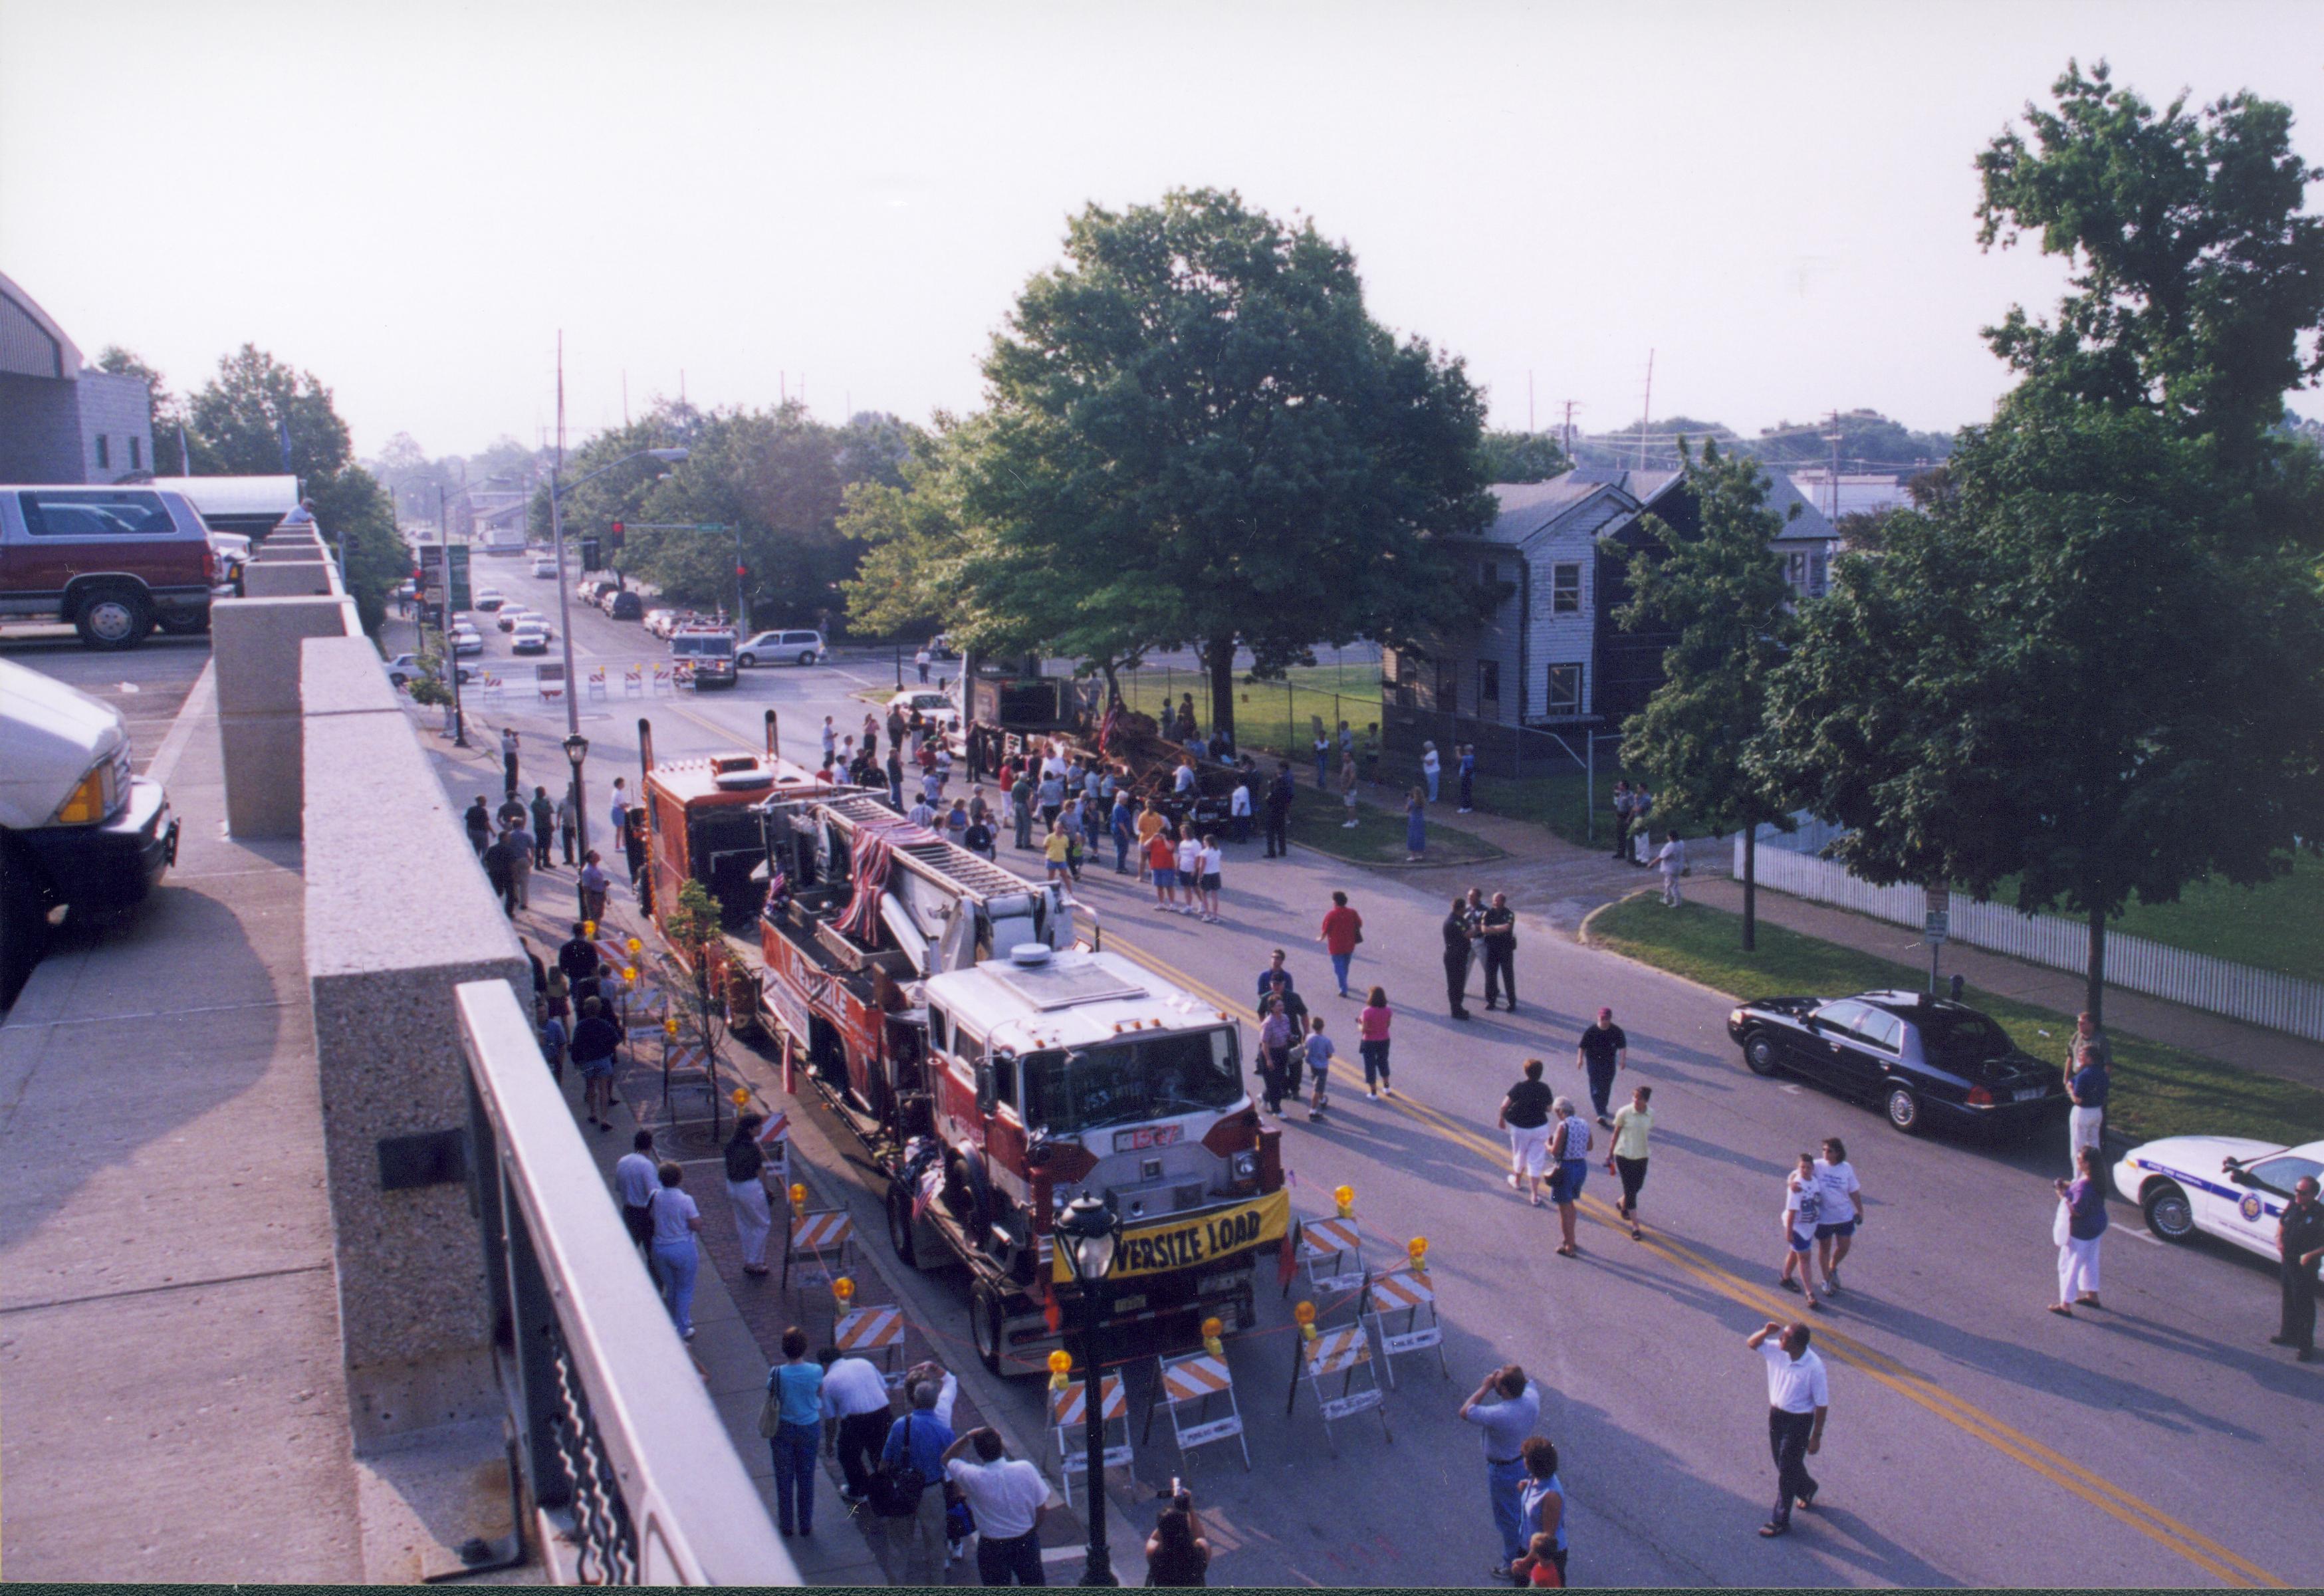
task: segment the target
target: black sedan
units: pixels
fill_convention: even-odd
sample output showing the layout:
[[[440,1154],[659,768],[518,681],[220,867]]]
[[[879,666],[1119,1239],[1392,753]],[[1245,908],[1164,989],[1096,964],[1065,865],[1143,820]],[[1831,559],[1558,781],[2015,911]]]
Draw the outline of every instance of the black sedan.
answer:
[[[1749,1001],[1731,1010],[1727,1027],[1752,1072],[1767,1077],[1788,1073],[1858,1101],[1878,1104],[1894,1128],[1913,1135],[1934,1122],[2024,1129],[2068,1104],[2061,1070],[2021,1051],[1993,1019],[1961,1003],[1911,992],[1881,990],[1836,1001],[1802,996]]]

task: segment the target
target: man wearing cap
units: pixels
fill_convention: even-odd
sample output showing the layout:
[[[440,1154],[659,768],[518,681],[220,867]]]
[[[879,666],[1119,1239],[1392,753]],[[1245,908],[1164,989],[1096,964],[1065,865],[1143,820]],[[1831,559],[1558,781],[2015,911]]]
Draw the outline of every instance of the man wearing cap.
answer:
[[[1600,1007],[1595,1023],[1583,1031],[1577,1045],[1576,1065],[1585,1069],[1599,1126],[1610,1129],[1610,1095],[1618,1071],[1626,1066],[1627,1035],[1614,1021],[1611,1008]]]

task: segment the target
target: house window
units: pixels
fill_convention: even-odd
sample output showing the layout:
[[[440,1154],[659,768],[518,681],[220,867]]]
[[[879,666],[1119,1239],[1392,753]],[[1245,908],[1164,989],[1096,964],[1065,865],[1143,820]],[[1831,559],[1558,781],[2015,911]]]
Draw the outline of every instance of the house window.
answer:
[[[142,456],[142,439],[133,436],[128,440],[130,465],[133,470],[140,470],[143,469]]]
[[[97,465],[101,468],[110,468],[109,450],[109,440],[106,435],[98,434],[95,438],[96,457]]]
[[[1552,608],[1554,613],[1578,613],[1581,608],[1582,567],[1579,563],[1556,564],[1553,568]]]
[[[1830,557],[1826,550],[1820,549],[1811,554],[1810,560],[1808,593],[1810,596],[1824,596],[1828,591]]]
[[[1498,706],[1499,696],[1499,664],[1497,660],[1484,660],[1478,662],[1478,697],[1480,707],[1487,706]]]
[[[1449,715],[1456,715],[1460,713],[1459,674],[1457,664],[1450,660],[1440,660],[1437,674],[1435,710],[1439,713]]]
[[[1582,711],[1582,664],[1551,664],[1547,669],[1545,712],[1550,716],[1578,715]]]

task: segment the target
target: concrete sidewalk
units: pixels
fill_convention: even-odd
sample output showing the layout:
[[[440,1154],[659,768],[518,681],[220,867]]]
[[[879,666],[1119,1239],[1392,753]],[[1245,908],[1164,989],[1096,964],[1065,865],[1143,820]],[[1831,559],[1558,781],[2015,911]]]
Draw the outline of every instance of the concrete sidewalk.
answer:
[[[2324,1046],[2111,986],[2105,996],[2108,1029],[2190,1051],[2283,1080],[2324,1091]],[[1760,920],[1877,957],[1895,959],[1911,975],[1901,984],[1924,986],[1929,967],[1926,945],[1910,928],[1761,888],[1756,898]],[[2071,1017],[2083,1008],[2086,983],[2073,973],[2028,963],[1950,941],[1939,950],[1940,980],[1959,973],[1971,987]],[[1697,874],[1685,880],[1685,895],[1706,905],[1740,914],[1742,884],[1726,875]]]
[[[342,1582],[367,1579],[341,1351],[316,1065],[304,969],[300,845],[228,840],[214,697],[205,678],[153,764],[183,822],[178,864],[131,922],[109,934],[71,936],[33,972],[0,1036],[0,1379],[5,1388],[4,1540],[10,1578],[101,1582]]]

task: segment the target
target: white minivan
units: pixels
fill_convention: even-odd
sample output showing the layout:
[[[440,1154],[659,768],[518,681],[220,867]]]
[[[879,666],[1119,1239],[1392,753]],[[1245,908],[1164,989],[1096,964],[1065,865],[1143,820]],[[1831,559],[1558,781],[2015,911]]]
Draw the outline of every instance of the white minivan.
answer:
[[[794,662],[800,666],[811,666],[825,656],[827,650],[821,632],[809,630],[761,632],[741,645],[735,660],[739,666],[753,667],[762,663]]]
[[[10,660],[0,660],[0,980],[12,986],[38,957],[51,909],[61,906],[73,914],[125,909],[143,899],[176,857],[180,825],[159,782],[134,776],[128,736],[120,713],[88,695]]]

